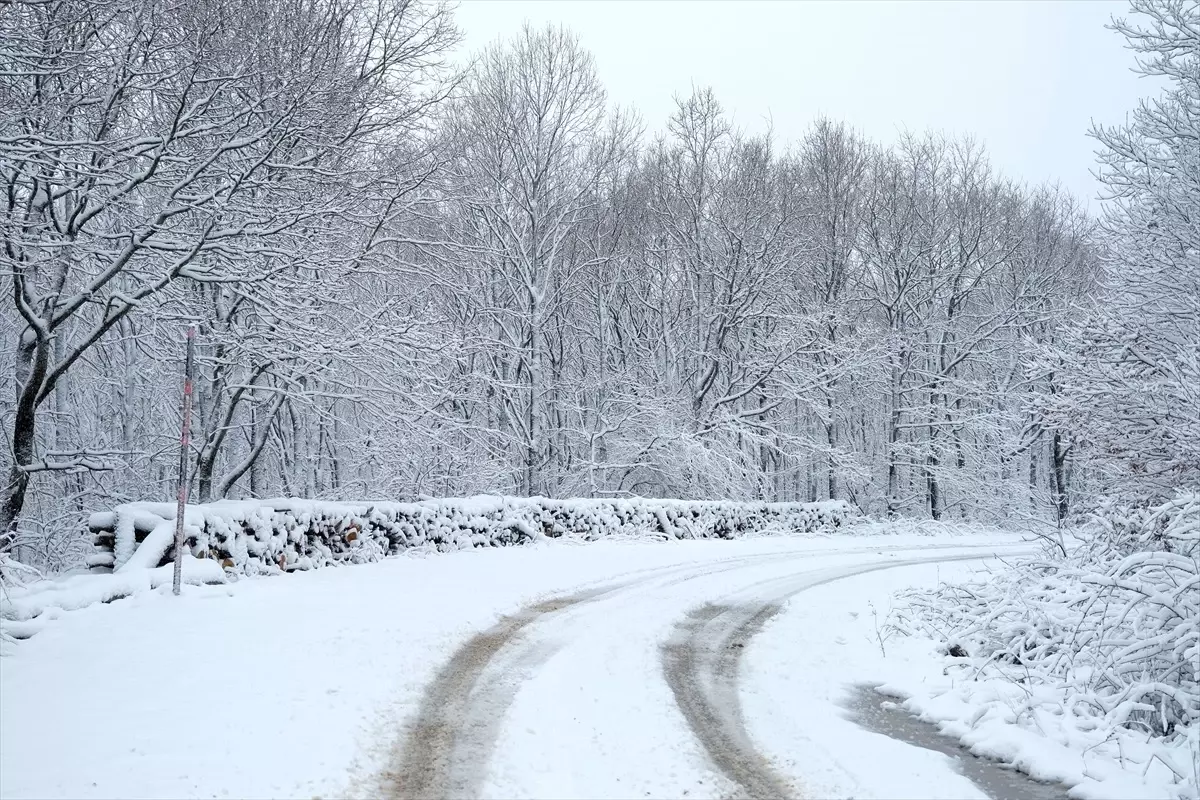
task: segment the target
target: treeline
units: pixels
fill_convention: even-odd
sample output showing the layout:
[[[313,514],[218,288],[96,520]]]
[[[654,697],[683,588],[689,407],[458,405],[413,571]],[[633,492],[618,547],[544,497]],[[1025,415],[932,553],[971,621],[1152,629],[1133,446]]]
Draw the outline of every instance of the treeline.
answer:
[[[873,514],[1060,519],[1105,484],[1102,467],[1085,458],[1073,391],[1096,384],[1066,377],[1115,242],[1059,188],[1027,186],[995,173],[978,144],[939,135],[907,135],[886,148],[836,121],[818,120],[793,144],[736,130],[710,90],[681,97],[661,136],[610,103],[580,40],[562,29],[529,30],[480,54],[461,71],[450,59],[458,37],[447,8],[420,0],[214,0],[178,6],[151,0],[17,2],[0,11],[0,178],[5,192],[0,264],[12,303],[0,324],[0,413],[6,438],[0,530],[22,559],[56,565],[71,560],[84,512],[126,501],[171,498],[177,474],[183,327],[199,323],[196,410],[189,464],[193,497],[407,498],[485,492],[562,497],[653,496],[781,501],[844,499]]]

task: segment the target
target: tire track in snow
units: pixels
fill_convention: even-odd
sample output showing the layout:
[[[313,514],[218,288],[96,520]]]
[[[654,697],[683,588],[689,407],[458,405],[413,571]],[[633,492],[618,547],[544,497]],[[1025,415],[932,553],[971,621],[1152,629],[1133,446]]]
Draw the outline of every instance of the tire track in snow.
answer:
[[[721,562],[679,565],[635,571],[641,577],[556,597],[530,605],[470,639],[441,668],[423,694],[416,717],[393,760],[395,766],[381,775],[385,796],[392,798],[476,798],[505,713],[517,692],[521,675],[531,673],[561,647],[532,642],[508,659],[506,680],[480,681],[504,649],[511,649],[529,628],[550,615],[636,589],[661,588],[701,577],[731,571],[754,563],[780,559],[780,553],[749,555]],[[800,552],[786,558],[812,557],[813,552]]]
[[[714,765],[740,788],[740,795],[749,798],[784,798],[799,795],[791,780],[780,774],[755,747],[746,728],[739,695],[741,660],[748,643],[793,595],[815,587],[868,572],[897,567],[942,562],[985,559],[993,555],[971,554],[923,557],[824,570],[801,576],[765,581],[742,590],[735,595],[752,595],[747,601],[722,604],[709,603],[696,608],[677,624],[675,631],[662,647],[663,672],[682,714]]]
[[[575,592],[542,600],[505,617],[458,648],[425,688],[416,715],[392,755],[392,766],[380,775],[383,796],[391,798],[468,798],[478,796],[506,713],[522,683],[567,642],[538,642],[529,635],[537,624],[561,613],[638,590],[658,589],[767,562],[913,550],[913,546],[873,546],[830,550],[802,550],[791,553],[753,554],[717,562],[701,562],[636,570]],[[753,775],[768,775],[766,760],[754,754],[748,741],[724,741],[717,747],[743,765],[716,763],[741,787],[753,786],[752,796],[783,796],[772,783],[755,782]],[[787,594],[864,571],[931,561],[991,557],[987,555],[927,558],[913,561],[891,561],[866,567],[841,569],[837,575],[795,588],[796,577],[771,579],[770,585],[785,581],[790,588]],[[716,705],[693,702],[698,725],[718,740],[739,729],[729,725],[725,715],[713,715],[709,708],[726,708],[727,698]],[[723,607],[708,606],[718,611],[707,621],[688,619],[697,642],[711,636],[716,618],[724,615]],[[694,677],[709,672],[705,654],[693,646],[692,661],[675,672]],[[931,549],[956,549],[992,547],[983,545],[934,545]],[[732,675],[736,685],[736,663],[720,668]],[[758,628],[779,609],[775,607],[763,616]],[[808,575],[825,575],[827,569]]]
[[[411,726],[396,768],[383,774],[386,796],[426,799],[472,796],[473,775],[463,773],[460,762],[471,759],[471,753],[460,753],[464,738],[463,721],[468,718],[479,681],[485,669],[503,647],[541,617],[583,602],[601,592],[593,592],[555,598],[528,607],[517,614],[504,618],[493,627],[471,638],[438,673],[423,697],[415,723]],[[476,752],[473,758],[486,761],[486,754]]]

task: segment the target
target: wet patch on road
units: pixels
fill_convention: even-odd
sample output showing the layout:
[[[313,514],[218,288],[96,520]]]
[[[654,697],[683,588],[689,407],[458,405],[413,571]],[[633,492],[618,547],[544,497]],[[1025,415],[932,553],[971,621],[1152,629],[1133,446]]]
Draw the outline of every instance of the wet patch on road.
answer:
[[[842,705],[848,711],[847,718],[863,728],[911,745],[935,751],[951,758],[957,770],[992,800],[1068,800],[1068,789],[1065,785],[1038,781],[1024,773],[993,760],[975,755],[952,738],[941,733],[935,724],[922,720],[897,705],[894,698],[890,698],[865,685],[855,685]]]

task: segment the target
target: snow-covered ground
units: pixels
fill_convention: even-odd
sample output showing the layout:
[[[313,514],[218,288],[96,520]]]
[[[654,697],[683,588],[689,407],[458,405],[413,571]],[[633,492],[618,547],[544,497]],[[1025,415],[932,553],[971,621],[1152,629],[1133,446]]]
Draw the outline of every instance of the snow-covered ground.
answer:
[[[879,642],[877,635],[893,590],[965,575],[990,553],[1029,550],[1017,536],[905,536],[767,537],[728,541],[557,543],[388,559],[383,562],[216,586],[188,586],[182,599],[156,591],[63,614],[0,661],[0,797],[290,797],[386,795],[414,772],[410,734],[416,724],[426,748],[446,733],[437,716],[460,712],[455,747],[470,753],[445,771],[443,790],[493,796],[599,797],[724,796],[737,789],[738,758],[763,760],[744,769],[773,775],[789,792],[811,796],[983,796],[945,758],[857,728],[838,707],[850,684],[940,675],[941,659],[930,641]],[[719,646],[740,649],[735,695],[722,695]],[[756,622],[738,613],[757,606],[780,608],[756,637],[721,644]],[[697,737],[697,713],[718,717]],[[478,674],[447,674],[451,658]],[[440,708],[432,691],[448,691]],[[919,564],[932,558],[971,559]]]
[[[996,560],[986,563],[922,565],[851,577],[802,594],[755,639],[747,660],[751,669],[743,685],[750,728],[766,752],[781,761],[794,760],[796,772],[806,775],[809,797],[959,798],[979,796],[964,779],[945,776],[945,756],[904,744],[855,725],[843,708],[847,686],[869,686],[880,700],[891,697],[900,711],[928,719],[928,735],[947,734],[981,756],[1011,765],[1041,780],[1065,783],[1072,798],[1097,800],[1195,797],[1196,744],[1179,741],[1175,747],[1151,746],[1133,730],[1076,730],[1070,717],[1038,709],[1037,694],[1050,695],[1053,691],[1002,680],[971,680],[976,670],[946,664],[967,659],[947,659],[931,639],[900,635],[886,624],[891,604],[907,601],[890,596],[907,587],[933,587],[944,581],[959,583],[973,570],[985,581],[990,571],[1003,566]],[[866,756],[883,767],[863,770]],[[1014,796],[1030,797],[1028,788]]]

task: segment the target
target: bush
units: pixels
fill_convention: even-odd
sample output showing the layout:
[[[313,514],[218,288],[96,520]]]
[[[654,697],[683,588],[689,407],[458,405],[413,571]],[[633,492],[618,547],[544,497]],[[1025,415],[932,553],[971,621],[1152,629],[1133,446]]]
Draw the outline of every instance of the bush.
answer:
[[[1078,717],[1080,727],[1130,728],[1169,740],[1200,722],[1200,495],[1188,493],[1154,506],[1138,508],[1109,503],[1094,515],[1081,542],[1065,559],[1031,561],[1017,564],[983,582],[943,586],[933,592],[908,592],[889,623],[904,632],[918,632],[940,638],[949,648],[960,647],[972,658],[975,677],[1002,675],[1019,684],[1055,687],[1059,713]]]

